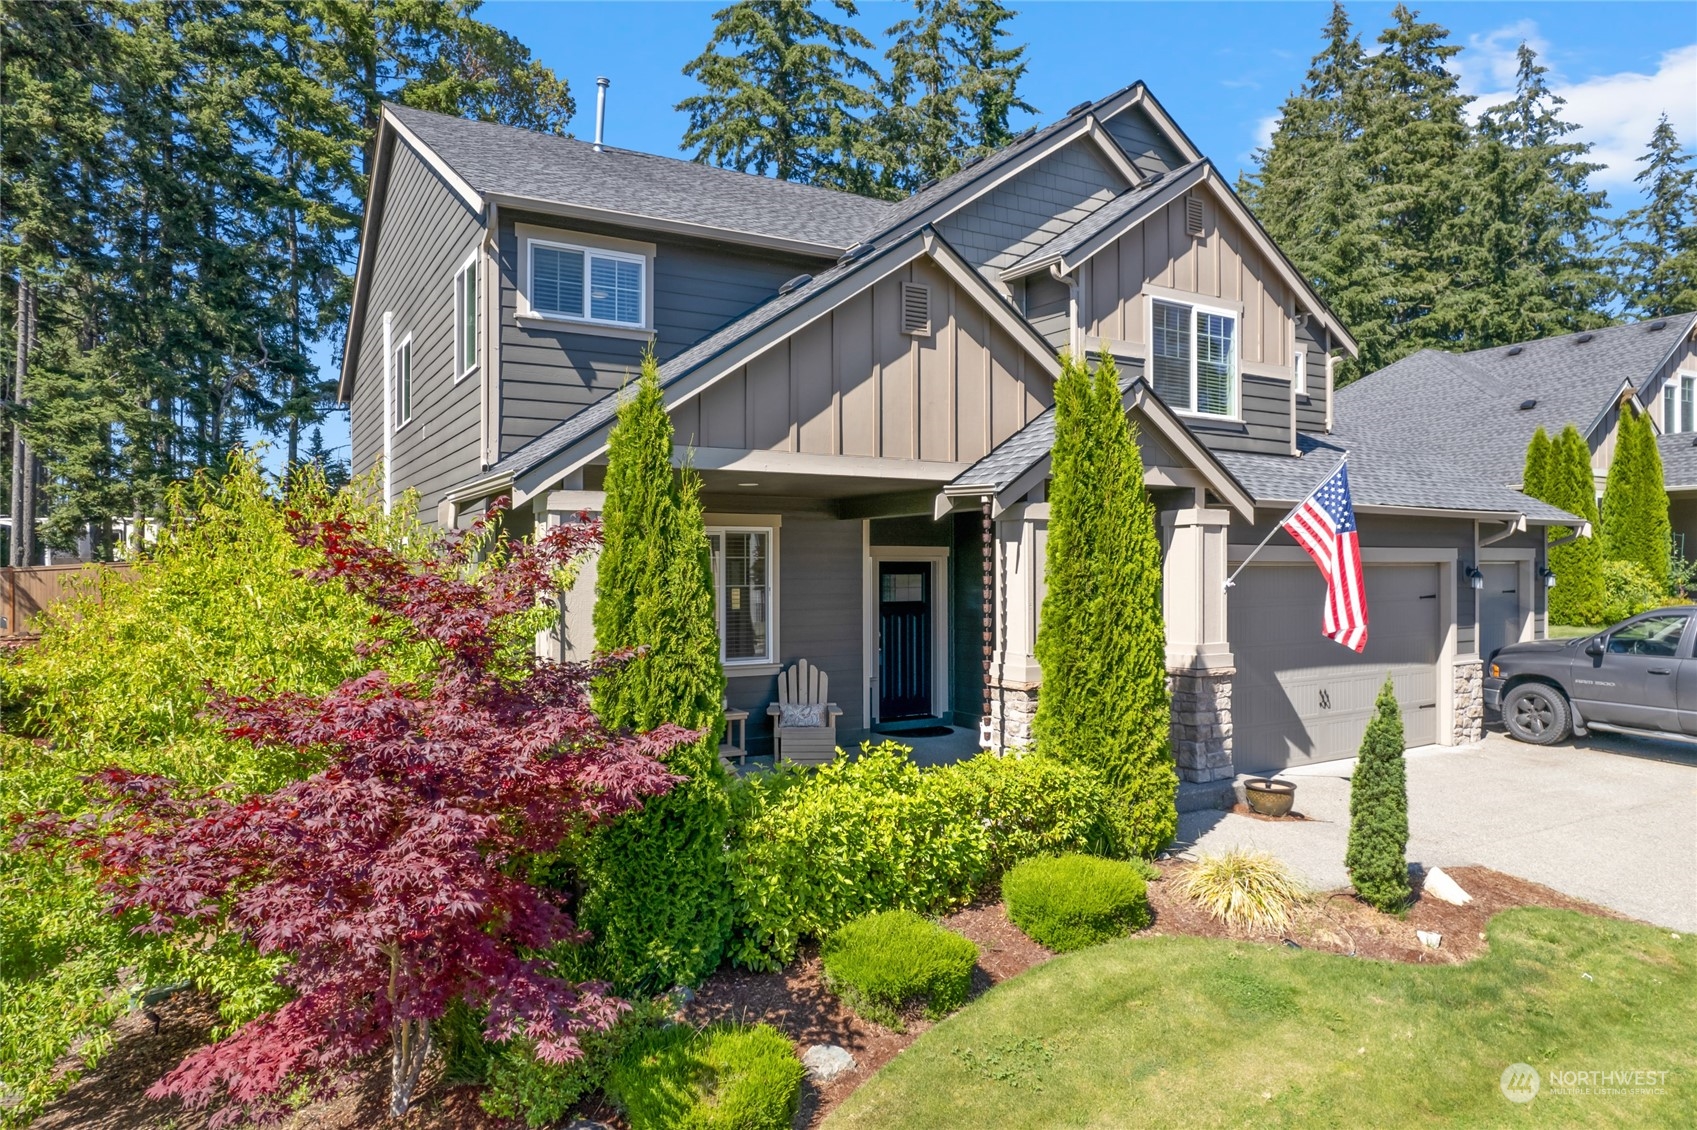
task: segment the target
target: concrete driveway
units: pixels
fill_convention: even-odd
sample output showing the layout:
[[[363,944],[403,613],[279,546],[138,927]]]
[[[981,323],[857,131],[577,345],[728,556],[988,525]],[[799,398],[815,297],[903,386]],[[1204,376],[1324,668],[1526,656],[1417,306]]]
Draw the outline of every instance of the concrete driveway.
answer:
[[[1492,732],[1482,742],[1466,747],[1424,747],[1407,753],[1410,830],[1409,859],[1429,867],[1479,864],[1526,878],[1655,924],[1697,934],[1697,745],[1603,734],[1549,748],[1529,746]],[[1322,890],[1348,886],[1343,864],[1348,832],[1348,782],[1353,760],[1292,769],[1278,775],[1297,783],[1296,810],[1311,818],[1303,822],[1270,822],[1213,810],[1181,814],[1177,847],[1205,853],[1246,845],[1271,850]]]

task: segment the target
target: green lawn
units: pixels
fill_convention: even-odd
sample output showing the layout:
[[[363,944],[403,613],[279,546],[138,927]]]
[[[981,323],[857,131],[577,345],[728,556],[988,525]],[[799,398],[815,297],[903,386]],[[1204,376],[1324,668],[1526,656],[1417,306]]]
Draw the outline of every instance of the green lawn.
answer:
[[[862,1128],[1232,1127],[1501,1126],[1666,1127],[1688,1125],[1697,1105],[1697,940],[1658,929],[1551,910],[1519,909],[1492,920],[1488,955],[1460,966],[1418,966],[1191,938],[1131,938],[1068,955],[1002,984],[924,1035],[857,1091],[826,1123],[827,1130]],[[1662,1095],[1556,1094],[1547,1079],[1549,1071],[1666,1071]],[[1544,1090],[1526,1106],[1509,1103],[1498,1088],[1503,1070],[1518,1061],[1538,1069]]]

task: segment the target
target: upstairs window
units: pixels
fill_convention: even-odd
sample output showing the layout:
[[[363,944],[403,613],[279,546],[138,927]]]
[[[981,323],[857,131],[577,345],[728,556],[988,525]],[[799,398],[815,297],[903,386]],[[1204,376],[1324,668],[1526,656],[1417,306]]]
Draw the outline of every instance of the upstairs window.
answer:
[[[1151,363],[1153,387],[1163,401],[1179,412],[1235,418],[1237,411],[1238,352],[1236,315],[1228,312],[1159,299],[1151,299]]]
[[[1697,374],[1682,374],[1668,380],[1664,385],[1663,398],[1663,432],[1670,434],[1697,430]]]
[[[403,426],[410,422],[412,415],[412,337],[409,333],[395,347],[392,365],[392,372],[395,383],[394,407],[397,427]]]
[[[1293,360],[1292,376],[1294,392],[1300,396],[1308,396],[1308,354],[1306,349],[1299,348],[1294,351]]]
[[[644,256],[594,248],[530,240],[530,304],[534,312],[543,316],[582,321],[596,324],[640,329],[647,324],[645,273],[648,265]]]
[[[475,251],[455,275],[453,285],[454,299],[454,378],[456,382],[473,372],[478,366],[479,293],[477,256]]]

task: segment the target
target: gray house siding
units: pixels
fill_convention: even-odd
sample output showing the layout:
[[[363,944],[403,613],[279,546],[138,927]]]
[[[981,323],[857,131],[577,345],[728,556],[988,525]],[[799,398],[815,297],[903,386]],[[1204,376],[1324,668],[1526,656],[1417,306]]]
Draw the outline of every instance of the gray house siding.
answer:
[[[382,456],[384,388],[383,322],[385,313],[392,313],[392,344],[396,346],[412,334],[412,420],[395,432],[392,475],[396,493],[409,488],[419,491],[421,516],[433,521],[441,494],[480,470],[480,376],[476,372],[456,383],[453,378],[453,276],[481,239],[482,221],[406,144],[396,142],[376,247],[364,250],[373,257],[370,289],[350,407],[353,469],[368,472]]]
[[[1211,449],[1272,454],[1292,454],[1292,438],[1289,381],[1243,373],[1240,385],[1240,421],[1222,421],[1217,423],[1205,417],[1186,416],[1186,424]]]
[[[1180,154],[1175,150],[1141,108],[1134,106],[1121,112],[1103,123],[1104,128],[1116,140],[1140,173],[1151,175],[1173,169],[1184,163]]]
[[[954,548],[950,559],[951,581],[951,703],[954,725],[975,728],[981,716],[984,679],[983,662],[983,563],[982,518],[978,513],[954,514],[953,527]]]
[[[1123,178],[1092,150],[1094,143],[1081,137],[939,222],[938,231],[965,259],[992,275],[1044,244],[1088,216],[1128,187]]]
[[[1313,319],[1308,319],[1306,326],[1300,318],[1295,327],[1295,340],[1298,348],[1306,350],[1308,367],[1307,395],[1296,395],[1296,425],[1299,430],[1317,433],[1325,432],[1327,421],[1327,388],[1325,375],[1329,342],[1327,332],[1313,325]]]
[[[644,340],[577,332],[517,318],[519,277],[523,259],[515,224],[652,242],[656,245],[653,287],[654,345],[662,362],[773,297],[781,283],[802,273],[816,273],[830,264],[798,257],[766,255],[724,245],[655,238],[642,230],[570,221],[543,215],[502,212],[499,224],[501,292],[500,344],[501,364],[500,453],[504,456],[624,383],[639,367]]]
[[[1053,348],[1058,351],[1068,346],[1070,339],[1070,292],[1068,286],[1046,273],[1038,273],[1022,279],[1024,311],[1028,320]]]

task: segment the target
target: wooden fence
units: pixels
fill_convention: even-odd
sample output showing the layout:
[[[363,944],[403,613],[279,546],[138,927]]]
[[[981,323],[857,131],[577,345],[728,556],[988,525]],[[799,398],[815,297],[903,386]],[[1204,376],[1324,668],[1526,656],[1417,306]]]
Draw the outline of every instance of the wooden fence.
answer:
[[[106,569],[130,570],[132,566],[121,564],[111,565],[75,563],[65,565],[37,566],[18,568],[0,566],[0,639],[29,639],[38,634],[32,624],[34,617],[41,611],[72,593],[73,587],[84,572]]]

